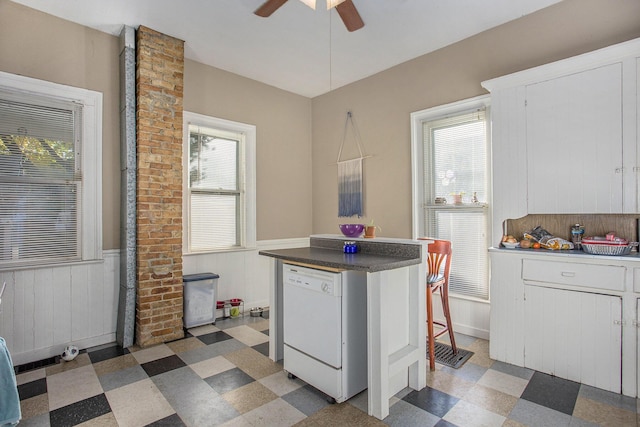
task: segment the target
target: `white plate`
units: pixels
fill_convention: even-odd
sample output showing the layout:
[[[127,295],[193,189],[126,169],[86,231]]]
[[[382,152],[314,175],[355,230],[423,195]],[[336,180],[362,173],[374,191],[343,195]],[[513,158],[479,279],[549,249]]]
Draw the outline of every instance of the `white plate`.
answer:
[[[520,246],[519,242],[513,243],[505,242],[500,243],[506,248],[510,248],[511,249],[520,247]]]

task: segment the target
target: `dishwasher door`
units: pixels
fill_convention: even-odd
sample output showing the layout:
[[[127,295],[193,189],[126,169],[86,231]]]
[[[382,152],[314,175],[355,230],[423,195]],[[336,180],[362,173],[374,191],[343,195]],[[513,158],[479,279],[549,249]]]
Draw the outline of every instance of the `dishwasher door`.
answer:
[[[342,368],[342,287],[341,274],[285,264],[283,268],[283,322],[284,344],[337,369]]]

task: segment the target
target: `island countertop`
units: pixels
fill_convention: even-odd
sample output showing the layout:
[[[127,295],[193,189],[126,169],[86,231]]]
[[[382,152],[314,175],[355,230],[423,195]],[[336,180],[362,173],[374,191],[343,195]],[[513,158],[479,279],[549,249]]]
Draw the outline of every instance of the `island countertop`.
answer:
[[[339,269],[375,272],[399,268],[421,263],[421,245],[425,241],[419,241],[391,239],[353,239],[330,235],[318,235],[310,237],[310,247],[268,250],[262,250],[258,254],[285,260]],[[354,241],[358,247],[358,252],[354,254],[347,254],[343,252],[343,245],[345,241]]]

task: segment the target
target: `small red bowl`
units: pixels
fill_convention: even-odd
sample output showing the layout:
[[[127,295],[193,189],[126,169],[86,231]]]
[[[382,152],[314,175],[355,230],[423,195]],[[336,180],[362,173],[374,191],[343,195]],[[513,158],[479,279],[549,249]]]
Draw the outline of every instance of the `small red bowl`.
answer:
[[[216,304],[216,308],[220,309],[224,308],[224,306],[225,302],[223,301],[217,301]]]
[[[242,300],[243,299],[238,298],[229,299],[232,306],[239,306],[241,304]]]

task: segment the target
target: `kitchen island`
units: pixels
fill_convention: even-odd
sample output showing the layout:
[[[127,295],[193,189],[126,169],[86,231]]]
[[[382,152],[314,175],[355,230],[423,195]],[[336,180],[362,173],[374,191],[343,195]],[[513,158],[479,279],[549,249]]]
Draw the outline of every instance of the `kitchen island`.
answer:
[[[275,361],[282,359],[284,351],[283,336],[283,299],[282,288],[283,262],[292,263],[322,269],[365,271],[367,286],[367,354],[368,414],[383,420],[389,413],[389,398],[405,387],[420,390],[426,386],[426,326],[425,287],[427,247],[431,240],[415,240],[378,238],[374,239],[352,238],[336,235],[311,235],[310,247],[259,251],[261,255],[274,258],[270,283],[270,336],[269,357]],[[344,241],[354,241],[358,246],[358,254],[343,254]]]

